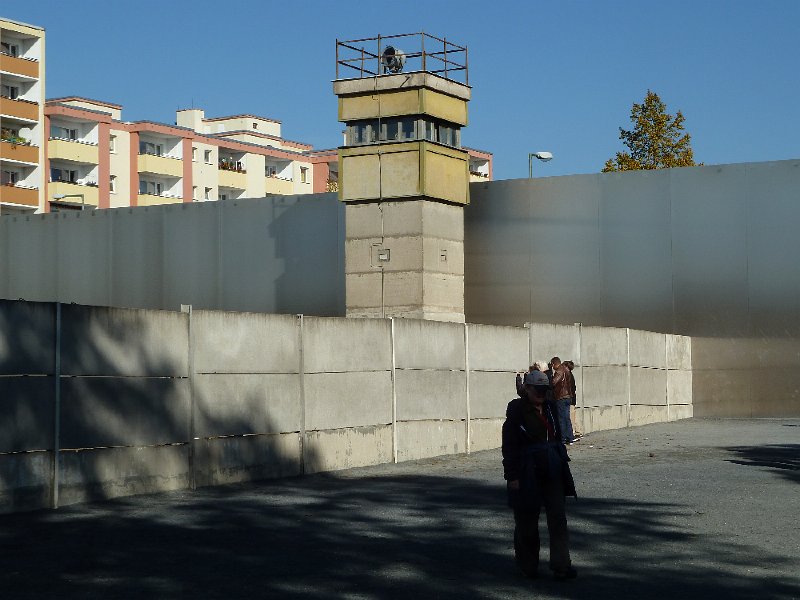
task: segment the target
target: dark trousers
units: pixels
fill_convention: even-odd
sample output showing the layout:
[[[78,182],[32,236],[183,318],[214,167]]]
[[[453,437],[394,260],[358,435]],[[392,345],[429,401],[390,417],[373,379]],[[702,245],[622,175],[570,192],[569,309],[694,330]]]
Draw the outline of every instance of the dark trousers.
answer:
[[[539,483],[545,510],[550,544],[550,568],[555,571],[567,569],[571,564],[568,546],[568,537],[563,482],[559,479],[554,481],[546,481]],[[514,510],[515,525],[514,536],[515,557],[518,564],[523,571],[534,571],[538,568],[539,558],[540,540],[538,526],[540,507],[527,510]]]

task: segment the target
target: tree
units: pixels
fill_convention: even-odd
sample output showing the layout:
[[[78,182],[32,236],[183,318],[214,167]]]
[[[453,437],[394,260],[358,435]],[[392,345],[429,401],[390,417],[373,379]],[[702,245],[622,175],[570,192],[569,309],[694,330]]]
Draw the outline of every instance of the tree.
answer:
[[[679,110],[674,117],[667,113],[665,104],[656,93],[648,90],[643,104],[633,103],[630,119],[633,124],[633,130],[625,130],[621,128],[619,137],[628,148],[630,152],[617,152],[615,158],[605,162],[602,172],[654,169],[691,166],[698,166],[694,161],[690,135],[684,132],[684,117]]]

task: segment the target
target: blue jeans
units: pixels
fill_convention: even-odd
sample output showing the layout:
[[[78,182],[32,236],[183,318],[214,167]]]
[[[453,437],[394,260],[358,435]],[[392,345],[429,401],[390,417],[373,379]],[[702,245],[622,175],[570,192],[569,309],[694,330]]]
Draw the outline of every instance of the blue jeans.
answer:
[[[563,398],[556,401],[556,408],[559,427],[561,431],[562,440],[566,442],[570,442],[574,440],[574,435],[570,417],[570,406],[573,398]]]

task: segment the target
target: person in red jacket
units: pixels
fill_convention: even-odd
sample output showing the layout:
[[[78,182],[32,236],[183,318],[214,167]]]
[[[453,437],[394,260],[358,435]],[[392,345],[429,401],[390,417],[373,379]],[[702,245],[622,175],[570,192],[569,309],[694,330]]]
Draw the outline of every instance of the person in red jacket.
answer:
[[[515,513],[514,548],[517,565],[525,576],[532,578],[538,577],[539,550],[540,546],[538,523],[541,507],[545,507],[550,543],[550,568],[558,580],[575,578],[578,574],[572,566],[569,552],[565,500],[566,495],[576,496],[574,482],[568,464],[569,460],[551,402],[544,402],[549,385],[547,375],[534,370],[524,376],[524,394],[509,403],[502,431],[502,449],[504,477],[507,481],[508,503]]]

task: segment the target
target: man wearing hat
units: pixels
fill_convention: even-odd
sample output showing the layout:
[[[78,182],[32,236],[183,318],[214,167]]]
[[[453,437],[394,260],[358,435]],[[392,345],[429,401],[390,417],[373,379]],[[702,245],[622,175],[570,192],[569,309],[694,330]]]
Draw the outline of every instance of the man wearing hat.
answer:
[[[576,496],[573,479],[568,464],[569,460],[553,407],[545,399],[549,384],[547,376],[539,371],[526,373],[523,381],[525,394],[509,402],[502,430],[502,450],[504,474],[507,484],[509,506],[513,509],[515,522],[514,538],[515,560],[525,577],[538,578],[539,544],[538,522],[541,506],[545,508],[550,541],[550,567],[557,580],[572,579],[578,575],[572,566],[569,553],[565,501],[565,495]]]

